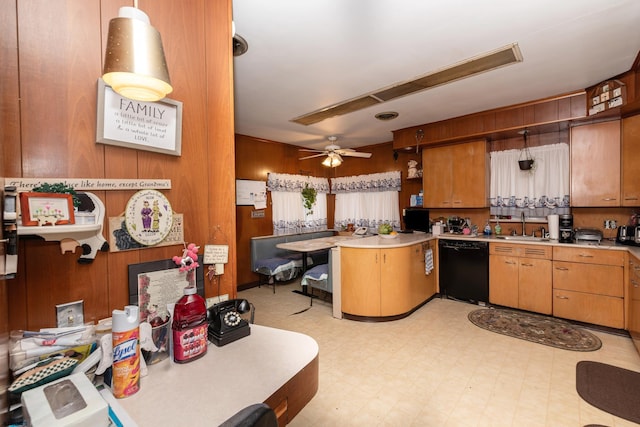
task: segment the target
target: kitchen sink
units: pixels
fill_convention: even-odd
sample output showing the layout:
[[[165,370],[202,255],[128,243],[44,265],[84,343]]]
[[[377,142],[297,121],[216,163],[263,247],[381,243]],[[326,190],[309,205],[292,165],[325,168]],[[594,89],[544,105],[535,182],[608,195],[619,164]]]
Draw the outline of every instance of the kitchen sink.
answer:
[[[498,239],[506,240],[521,241],[530,241],[537,242],[548,241],[551,239],[547,238],[530,236],[508,235],[501,235],[499,236],[495,236],[497,240]]]

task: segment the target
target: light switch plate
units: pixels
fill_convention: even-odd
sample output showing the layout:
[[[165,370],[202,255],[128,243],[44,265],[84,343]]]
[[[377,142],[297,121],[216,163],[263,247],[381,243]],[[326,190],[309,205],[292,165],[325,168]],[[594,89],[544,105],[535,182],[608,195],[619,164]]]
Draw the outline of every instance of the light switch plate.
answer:
[[[57,327],[61,328],[64,327],[80,326],[84,324],[83,299],[78,301],[56,305],[57,319]]]

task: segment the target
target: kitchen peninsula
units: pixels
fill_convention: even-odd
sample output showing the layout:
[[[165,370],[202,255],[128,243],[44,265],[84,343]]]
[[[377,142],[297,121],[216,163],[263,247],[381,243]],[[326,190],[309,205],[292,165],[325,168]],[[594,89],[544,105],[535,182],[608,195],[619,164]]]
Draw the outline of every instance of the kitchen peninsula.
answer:
[[[140,426],[152,425],[191,426],[217,426],[240,410],[255,403],[265,402],[275,411],[280,425],[287,425],[313,397],[317,392],[319,371],[317,342],[311,337],[298,333],[252,324],[250,336],[221,347],[209,345],[207,354],[202,358],[186,364],[176,364],[167,360],[149,367],[149,374],[141,379],[141,387],[139,392],[118,402],[132,419]]]
[[[425,274],[425,260],[430,259],[435,266],[436,260],[435,241],[431,234],[416,232],[409,234],[399,234],[392,238],[385,238],[381,236],[375,236],[353,239],[338,243],[340,255],[340,280],[341,310],[344,317],[353,320],[378,321],[396,320],[409,315],[436,294],[436,269],[431,270],[429,275]]]

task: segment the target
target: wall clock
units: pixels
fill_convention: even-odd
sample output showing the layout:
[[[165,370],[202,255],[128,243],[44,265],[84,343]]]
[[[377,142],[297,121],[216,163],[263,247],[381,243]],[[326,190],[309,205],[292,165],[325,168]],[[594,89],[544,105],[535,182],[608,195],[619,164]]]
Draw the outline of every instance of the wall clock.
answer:
[[[152,246],[161,242],[166,238],[170,231],[173,223],[173,211],[169,201],[162,193],[156,190],[141,190],[133,195],[128,201],[125,212],[125,222],[127,230],[131,237],[139,243],[148,246]]]

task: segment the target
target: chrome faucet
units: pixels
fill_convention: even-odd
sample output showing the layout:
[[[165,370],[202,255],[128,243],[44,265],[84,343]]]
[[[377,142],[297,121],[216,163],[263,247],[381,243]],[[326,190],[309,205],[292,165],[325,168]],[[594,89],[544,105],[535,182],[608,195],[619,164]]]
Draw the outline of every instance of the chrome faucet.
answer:
[[[526,236],[526,232],[525,223],[526,225],[525,215],[524,211],[521,212],[522,231],[522,236]]]

